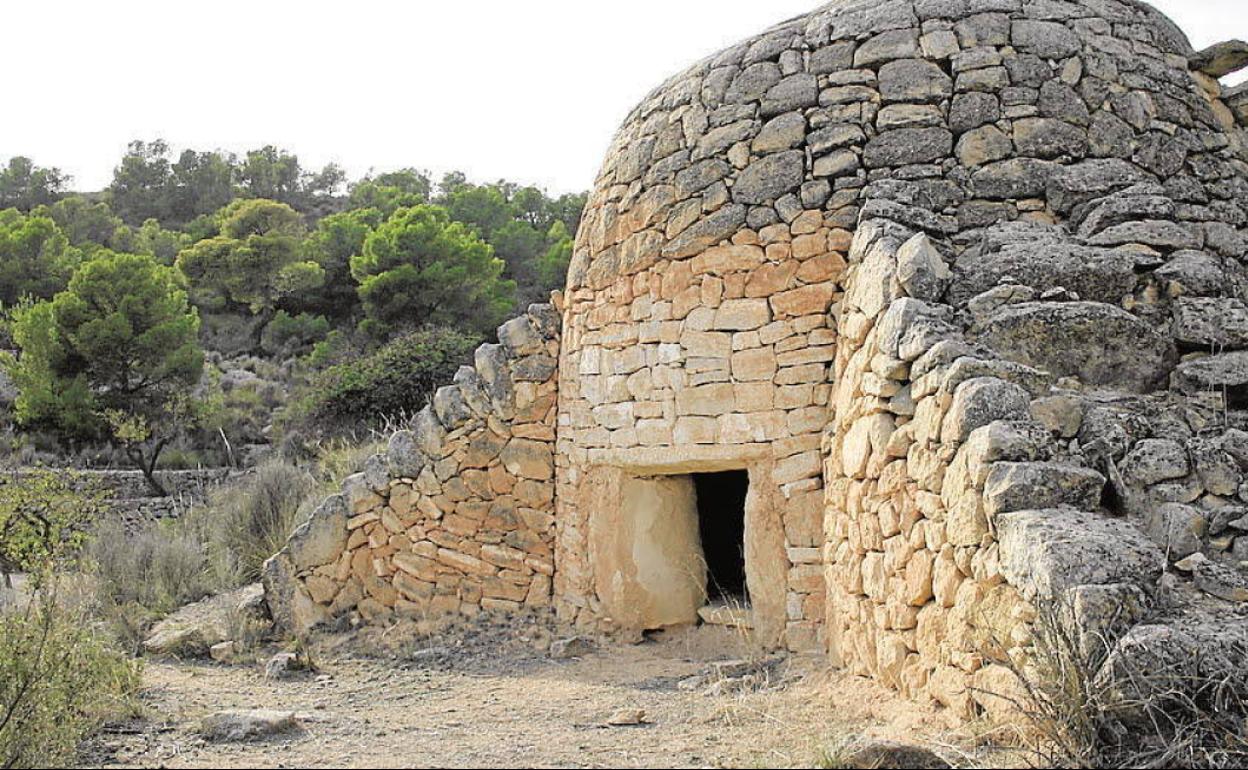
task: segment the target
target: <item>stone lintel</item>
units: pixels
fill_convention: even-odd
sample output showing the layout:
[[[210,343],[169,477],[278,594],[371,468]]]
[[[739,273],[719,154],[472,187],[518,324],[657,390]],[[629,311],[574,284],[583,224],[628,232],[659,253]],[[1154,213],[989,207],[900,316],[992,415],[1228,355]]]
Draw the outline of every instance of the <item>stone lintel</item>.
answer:
[[[615,467],[625,470],[633,475],[670,475],[694,473],[708,473],[745,469],[756,462],[771,459],[771,446],[766,443],[748,443],[735,445],[716,445],[673,447],[645,447],[625,449],[613,449],[591,450],[589,457],[590,465]]]

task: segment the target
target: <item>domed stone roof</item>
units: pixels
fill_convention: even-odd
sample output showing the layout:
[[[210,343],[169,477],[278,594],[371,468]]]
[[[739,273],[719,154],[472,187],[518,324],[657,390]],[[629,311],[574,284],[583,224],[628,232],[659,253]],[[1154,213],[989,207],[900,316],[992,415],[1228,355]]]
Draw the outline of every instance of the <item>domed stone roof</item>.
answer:
[[[1231,42],[1197,54],[1179,28],[1150,6],[1131,0],[846,0],[821,7],[703,60],[659,87],[632,111],[614,139],[585,212],[568,280],[560,358],[557,510],[562,529],[556,596],[568,615],[645,625],[651,607],[669,614],[630,559],[632,500],[657,496],[646,478],[748,467],[755,502],[746,510],[746,562],[756,635],[798,649],[827,647],[839,663],[914,695],[928,695],[964,713],[994,705],[970,691],[999,689],[1008,675],[983,657],[984,641],[1049,602],[1082,602],[1079,634],[1104,632],[1112,607],[1124,608],[1122,656],[1155,649],[1147,630],[1159,626],[1213,648],[1248,631],[1226,597],[1248,597],[1248,574],[1226,565],[1248,556],[1248,538],[1221,521],[1248,511],[1247,454],[1234,461],[1248,429],[1247,169],[1240,124],[1246,97],[1215,80],[1248,61],[1245,45]],[[1211,557],[1190,582],[1162,583],[1162,564],[1201,552]]]
[[[1108,187],[1165,180],[1175,196],[1190,195],[1206,181],[1182,168],[1189,153],[1200,163],[1212,162],[1229,140],[1225,114],[1218,115],[1187,69],[1193,49],[1179,28],[1146,3],[1119,0],[1023,2],[1019,0],[885,0],[831,3],[712,56],[663,84],[634,109],[616,136],[597,183],[574,259],[570,287],[605,285],[616,276],[633,274],[656,259],[681,258],[748,226],[756,230],[813,208],[842,213],[843,225],[852,226],[854,206],[874,199],[910,206],[926,227],[947,234],[1025,213],[1000,201],[1057,199],[1053,218],[1067,220],[1078,197],[1091,191],[1065,189],[1092,176]],[[1058,169],[1092,159],[1074,179],[1051,180]]]

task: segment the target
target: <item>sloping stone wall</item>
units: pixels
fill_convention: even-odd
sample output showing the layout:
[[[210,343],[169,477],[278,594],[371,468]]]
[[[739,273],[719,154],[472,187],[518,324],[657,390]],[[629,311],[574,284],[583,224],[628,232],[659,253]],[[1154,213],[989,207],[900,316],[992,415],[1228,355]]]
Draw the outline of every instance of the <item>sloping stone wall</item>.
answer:
[[[160,520],[180,517],[195,506],[205,503],[212,490],[228,482],[236,473],[229,468],[157,471],[155,475],[169,495],[155,498],[141,470],[51,468],[45,469],[66,477],[75,489],[93,489],[107,494],[107,507],[129,528],[139,528]],[[19,483],[27,470],[19,468],[8,474],[0,475],[0,484]]]
[[[475,353],[475,366],[460,368],[454,384],[437,390],[432,405],[419,412],[411,428],[392,435],[387,452],[369,459],[363,472],[348,478],[341,493],[328,497],[295,533],[286,547],[265,564],[264,577],[269,605],[280,626],[299,631],[351,610],[370,621],[444,613],[474,614],[484,610],[513,610],[550,605],[554,559],[554,499],[555,377],[561,319],[552,305],[536,305],[499,328],[500,344],[482,345]]]
[[[102,469],[52,468],[47,470],[66,474],[77,488],[92,487],[106,492],[114,499],[123,500],[149,497],[152,492],[141,471],[134,470]],[[224,483],[233,472],[227,467],[190,470],[155,471],[156,478],[171,496],[181,496],[202,500],[211,489]],[[19,469],[12,474],[0,474],[0,484],[8,483],[14,475],[20,479],[24,471]]]

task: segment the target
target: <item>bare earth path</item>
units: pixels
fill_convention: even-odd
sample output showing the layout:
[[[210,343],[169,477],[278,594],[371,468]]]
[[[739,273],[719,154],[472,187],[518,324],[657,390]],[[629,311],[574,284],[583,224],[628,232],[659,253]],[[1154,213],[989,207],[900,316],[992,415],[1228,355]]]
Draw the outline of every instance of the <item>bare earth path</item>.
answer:
[[[364,767],[544,767],[813,766],[824,750],[851,735],[867,734],[913,741],[937,738],[948,726],[939,713],[901,700],[866,680],[828,671],[822,659],[794,657],[779,667],[779,685],[757,691],[710,695],[678,689],[677,681],[706,670],[708,661],[732,657],[731,640],[702,629],[639,645],[613,645],[578,660],[552,661],[535,653],[518,659],[481,653],[441,665],[322,652],[320,672],[282,681],[267,681],[259,664],[226,666],[206,663],[148,662],[145,697],[152,718],[135,734],[109,734],[102,739],[95,760],[107,767],[296,767],[319,766]],[[213,710],[267,708],[298,711],[303,731],[253,743],[209,744],[194,734],[199,718]],[[644,709],[648,725],[607,728],[607,718],[624,708]]]

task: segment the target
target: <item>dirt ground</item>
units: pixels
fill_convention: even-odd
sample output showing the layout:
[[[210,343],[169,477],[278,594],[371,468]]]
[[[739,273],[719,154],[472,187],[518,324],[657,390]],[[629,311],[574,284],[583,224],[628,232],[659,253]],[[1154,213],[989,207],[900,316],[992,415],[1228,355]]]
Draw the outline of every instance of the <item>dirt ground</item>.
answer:
[[[140,723],[111,726],[91,750],[92,762],[102,767],[708,767],[727,766],[770,767],[819,766],[846,738],[863,735],[939,743],[950,725],[939,711],[905,701],[867,680],[831,671],[820,657],[792,656],[775,663],[762,683],[736,692],[712,692],[679,683],[708,670],[710,662],[743,657],[739,638],[718,628],[704,627],[655,636],[640,644],[608,643],[579,659],[553,660],[543,651],[550,641],[539,628],[513,633],[506,643],[482,634],[454,639],[372,640],[371,649],[359,639],[326,639],[314,646],[316,670],[282,680],[265,679],[263,660],[231,665],[202,662],[147,662],[144,697],[149,717]],[[196,734],[199,719],[214,710],[268,708],[297,712],[301,730],[250,743],[207,743]],[[606,722],[621,709],[644,710],[644,725],[611,727]]]

